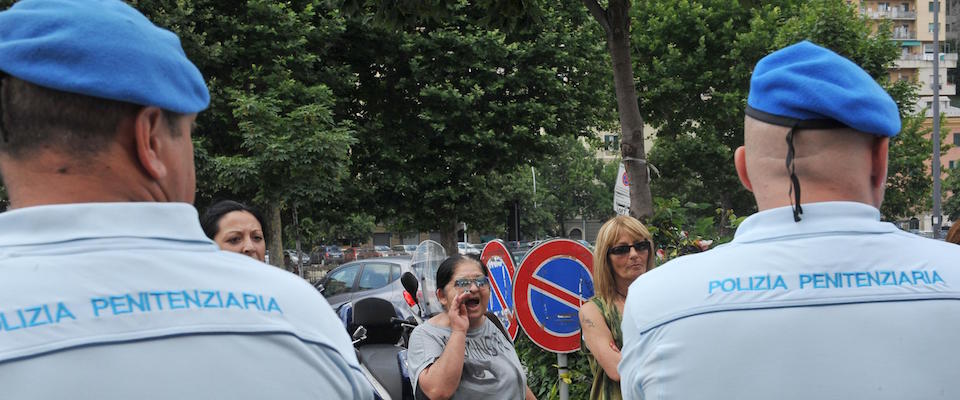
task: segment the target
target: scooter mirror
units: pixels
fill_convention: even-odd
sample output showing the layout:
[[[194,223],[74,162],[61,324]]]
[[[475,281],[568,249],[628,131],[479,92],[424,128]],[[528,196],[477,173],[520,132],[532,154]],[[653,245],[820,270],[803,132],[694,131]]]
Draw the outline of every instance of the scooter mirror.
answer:
[[[354,342],[355,343],[362,340],[366,338],[367,331],[365,327],[363,326],[359,326],[354,332],[352,335],[352,338]]]
[[[411,295],[412,299],[416,299],[417,292],[419,288],[419,284],[417,279],[411,272],[407,271],[402,274],[400,279],[402,285],[407,293]]]

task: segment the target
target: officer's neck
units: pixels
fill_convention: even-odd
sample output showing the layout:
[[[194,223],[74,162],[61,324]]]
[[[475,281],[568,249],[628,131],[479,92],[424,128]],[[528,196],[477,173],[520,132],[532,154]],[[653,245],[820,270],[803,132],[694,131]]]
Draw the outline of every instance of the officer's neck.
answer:
[[[20,208],[43,205],[100,202],[163,201],[163,192],[143,176],[132,164],[121,162],[108,154],[79,158],[62,155],[56,152],[46,151],[11,160],[7,155],[0,156],[0,166],[10,202],[10,208]]]

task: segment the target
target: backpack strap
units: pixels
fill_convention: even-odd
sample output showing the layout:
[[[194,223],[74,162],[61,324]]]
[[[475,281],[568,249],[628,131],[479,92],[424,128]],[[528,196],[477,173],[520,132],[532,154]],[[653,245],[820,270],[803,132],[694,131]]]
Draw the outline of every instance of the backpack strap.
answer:
[[[508,341],[512,342],[510,336],[507,332],[505,328],[500,320],[493,312],[487,311],[485,315],[503,334],[508,340]]]

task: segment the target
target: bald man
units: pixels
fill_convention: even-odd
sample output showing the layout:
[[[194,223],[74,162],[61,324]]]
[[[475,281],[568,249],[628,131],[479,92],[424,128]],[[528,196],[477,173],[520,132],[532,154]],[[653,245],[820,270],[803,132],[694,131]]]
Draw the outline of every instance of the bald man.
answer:
[[[624,343],[619,371],[624,399],[905,399],[960,398],[960,350],[955,333],[960,327],[960,273],[957,269],[960,248],[900,231],[891,224],[880,222],[890,138],[901,130],[897,105],[872,78],[852,62],[827,49],[803,41],[770,54],[758,63],[752,76],[745,121],[745,144],[735,152],[735,165],[743,185],[755,195],[759,211],[741,223],[732,242],[708,252],[682,257],[641,276],[630,288],[622,324]]]
[[[191,133],[197,114],[209,106],[209,94],[202,75],[185,54],[176,35],[157,26],[125,2],[115,0],[22,0],[0,14],[0,172],[10,197],[12,210],[0,214],[0,398],[16,399],[372,399],[373,391],[362,371],[345,328],[320,294],[303,279],[239,254],[222,251],[204,235],[194,208],[195,178]]]

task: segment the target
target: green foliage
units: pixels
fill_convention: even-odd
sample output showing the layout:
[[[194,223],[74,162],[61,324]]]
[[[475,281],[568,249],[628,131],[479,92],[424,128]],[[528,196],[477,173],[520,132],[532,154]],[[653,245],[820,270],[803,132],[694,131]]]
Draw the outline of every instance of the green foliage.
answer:
[[[539,400],[558,399],[559,377],[559,372],[557,368],[557,355],[542,349],[531,341],[521,329],[515,342],[515,347],[521,362],[527,370],[528,385]],[[569,393],[571,399],[585,399],[589,397],[590,389],[592,382],[592,376],[586,356],[581,352],[568,353]]]
[[[678,198],[682,203],[710,203],[711,207],[689,210],[699,217],[710,217],[714,208],[732,209],[736,214],[749,214],[754,208],[750,195],[740,185],[732,163],[732,150],[743,143],[743,116],[752,68],[759,59],[775,50],[804,39],[826,46],[859,64],[885,87],[900,107],[902,117],[906,119],[916,100],[916,86],[908,81],[889,82],[887,69],[899,55],[897,43],[891,40],[889,24],[882,24],[875,32],[870,21],[853,6],[842,0],[747,2],[719,0],[689,1],[646,1],[639,5],[634,26],[644,27],[633,31],[633,44],[639,49],[636,68],[642,109],[648,122],[660,129],[650,160],[662,172],[651,184],[655,196]],[[889,185],[887,196],[894,199],[897,210],[916,209],[922,206],[914,181],[923,178],[910,175],[913,159],[930,152],[912,139],[894,140],[891,146],[891,161],[895,155],[907,157],[911,162],[891,162],[890,176],[902,176],[912,183]]]
[[[532,172],[530,166],[524,165],[502,178],[502,198],[517,201],[521,209],[521,232],[525,233],[524,237],[564,236],[569,228],[565,221],[584,214],[588,218],[605,219],[613,215],[611,194],[601,176],[604,165],[595,155],[595,150],[585,145],[582,141],[570,136],[557,137],[559,151],[535,162]],[[502,221],[508,217],[508,209],[502,209],[502,213],[496,221]],[[537,193],[533,193],[533,174],[534,170],[536,175]]]
[[[706,206],[687,210],[695,214],[690,217],[713,217],[715,207],[746,214],[755,210],[753,197],[740,183],[733,164],[733,153],[730,147],[721,142],[720,136],[703,129],[697,135],[687,134],[679,134],[673,137],[658,137],[649,155],[649,161],[660,169],[661,175],[653,179],[651,189],[655,197],[669,198],[674,196],[681,204],[694,203]]]
[[[734,231],[746,217],[738,217],[732,210],[719,208],[713,209],[710,203],[684,203],[675,198],[655,198],[655,208],[656,212],[647,225],[653,236],[658,249],[663,250],[663,257],[658,256],[658,261],[662,263],[678,256],[702,251],[704,246],[710,248],[732,240]]]
[[[924,213],[932,207],[932,182],[928,165],[933,142],[929,138],[933,127],[924,127],[926,108],[914,114],[905,115],[902,119],[901,132],[890,142],[887,188],[881,210],[884,220],[891,221],[901,221]],[[945,118],[941,116],[941,152],[945,153],[951,146],[944,140],[949,131],[946,127]]]
[[[699,127],[720,135],[736,135],[737,128],[742,122],[742,113],[747,85],[743,79],[745,71],[736,68],[745,64],[752,65],[757,59],[743,59],[730,53],[739,33],[749,30],[750,11],[735,0],[716,0],[684,1],[647,1],[637,2],[632,40],[634,48],[634,68],[641,110],[646,122],[657,129],[659,137],[672,138],[679,134],[695,131]]]
[[[960,221],[960,193],[960,168],[947,169],[947,177],[942,183],[944,200],[942,204],[942,213],[947,216],[947,219],[955,222]]]
[[[349,15],[392,28],[416,27],[451,19],[463,13],[465,8],[477,14],[477,22],[489,28],[510,30],[523,26],[542,22],[542,10],[537,0],[459,0],[455,1],[437,0],[398,0],[390,1],[368,0],[335,0],[331,2],[340,4],[340,9]]]
[[[349,148],[353,141],[353,125],[349,118],[334,114],[336,99],[332,89],[351,85],[351,78],[341,66],[325,62],[334,42],[344,33],[345,21],[337,11],[318,1],[304,0],[285,2],[258,0],[223,2],[208,0],[139,0],[131,3],[159,25],[167,27],[178,34],[188,55],[205,75],[211,94],[211,107],[199,115],[195,134],[198,177],[198,207],[219,198],[231,198],[254,203],[266,211],[273,207],[285,208],[297,204],[300,216],[322,224],[343,223],[351,210],[344,210],[342,205],[354,205],[351,201],[339,202],[349,163]]]
[[[437,230],[460,220],[472,227],[502,227],[505,222],[504,211],[513,199],[502,196],[498,184],[510,173],[557,148],[550,136],[585,134],[589,128],[609,119],[605,90],[609,80],[602,63],[594,62],[604,51],[596,30],[582,27],[585,11],[559,4],[545,10],[544,23],[526,26],[507,32],[489,28],[480,21],[477,11],[462,3],[453,4],[460,12],[415,28],[387,29],[351,20],[336,52],[357,79],[356,85],[340,87],[338,113],[356,120],[358,142],[352,149],[352,186],[359,188],[355,196],[366,198],[374,215],[398,231]]]

